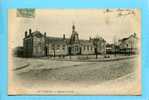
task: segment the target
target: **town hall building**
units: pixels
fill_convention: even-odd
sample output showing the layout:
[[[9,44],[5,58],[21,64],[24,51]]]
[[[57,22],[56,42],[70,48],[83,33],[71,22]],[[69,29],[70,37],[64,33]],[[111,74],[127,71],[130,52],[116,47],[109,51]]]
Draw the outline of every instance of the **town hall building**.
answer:
[[[95,52],[99,53],[100,54],[104,54],[106,51],[106,41],[102,38],[101,37],[97,39],[93,38],[88,38],[90,39],[86,40],[79,39],[79,33],[76,31],[75,26],[74,24],[72,27],[72,31],[71,36],[70,38],[66,38],[64,33],[63,38],[57,37],[53,37],[47,36],[47,34],[46,32],[42,34],[40,31],[36,31],[32,32],[32,31],[30,28],[28,33],[26,30],[25,34],[25,38],[24,36],[23,42],[24,56],[27,57],[35,57],[52,56],[59,56],[76,55],[86,55],[95,54]]]

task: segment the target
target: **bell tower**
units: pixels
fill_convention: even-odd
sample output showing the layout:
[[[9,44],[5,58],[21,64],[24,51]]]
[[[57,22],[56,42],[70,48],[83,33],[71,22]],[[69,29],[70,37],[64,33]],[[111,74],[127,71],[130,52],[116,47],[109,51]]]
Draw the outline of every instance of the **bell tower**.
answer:
[[[79,36],[76,30],[75,31],[75,26],[73,23],[72,28],[72,34],[71,35],[69,45],[70,43],[70,51],[69,49],[70,53],[70,54],[77,55],[75,54],[80,54],[81,50],[80,49],[80,45]]]
[[[78,34],[75,29],[75,25],[73,23],[72,28],[72,32],[70,40],[71,44],[73,44],[79,42],[79,38]]]

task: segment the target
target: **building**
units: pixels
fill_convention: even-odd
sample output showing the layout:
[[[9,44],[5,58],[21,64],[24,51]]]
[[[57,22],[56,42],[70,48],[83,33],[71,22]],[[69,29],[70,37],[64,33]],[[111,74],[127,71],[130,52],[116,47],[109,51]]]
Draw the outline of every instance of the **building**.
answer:
[[[25,33],[25,38],[23,40],[24,56],[27,57],[33,57],[31,56],[37,57],[46,55],[46,54],[48,50],[47,51],[48,48],[46,46],[46,32],[44,35],[42,34],[38,31],[32,32],[30,28],[29,31],[29,35],[27,31]]]
[[[71,37],[66,39],[65,34],[64,34],[62,38],[56,37],[52,37],[46,36],[46,33],[43,34],[39,31],[32,32],[31,28],[30,30],[29,28],[29,34],[26,30],[25,35],[25,36],[23,40],[24,56],[27,57],[34,57],[51,56],[59,56],[76,55],[85,55],[98,53],[99,54],[104,54],[106,51],[106,41],[102,38],[91,38],[88,40],[83,40],[79,39],[79,35],[75,29],[75,25],[72,26],[72,30]]]
[[[80,40],[81,44],[81,54],[86,55],[94,54],[95,53],[94,50],[94,46],[92,41],[90,37],[90,40]]]
[[[112,44],[107,43],[106,46],[106,54],[120,54],[120,50],[119,45],[115,44],[112,43]]]
[[[72,29],[72,33],[70,39],[69,41],[68,39],[68,53],[72,55],[76,55],[81,54],[81,44],[79,38],[79,36],[76,30],[75,31],[75,27],[73,24]]]
[[[129,36],[130,37],[124,38],[119,40],[118,43],[120,51],[120,53],[125,54],[137,54],[138,52],[138,40],[139,40],[137,36],[136,38],[136,33],[133,34]]]
[[[106,46],[106,54],[113,54],[114,52],[114,44],[111,44],[107,43]]]

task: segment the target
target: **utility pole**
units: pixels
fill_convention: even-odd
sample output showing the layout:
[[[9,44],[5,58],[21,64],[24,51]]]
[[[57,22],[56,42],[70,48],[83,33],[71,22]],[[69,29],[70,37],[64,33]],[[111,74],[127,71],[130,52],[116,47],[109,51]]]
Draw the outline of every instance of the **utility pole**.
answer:
[[[114,45],[114,53],[116,57],[116,52],[117,54],[116,49],[116,45],[117,45],[116,41],[116,37],[115,35],[113,39]]]

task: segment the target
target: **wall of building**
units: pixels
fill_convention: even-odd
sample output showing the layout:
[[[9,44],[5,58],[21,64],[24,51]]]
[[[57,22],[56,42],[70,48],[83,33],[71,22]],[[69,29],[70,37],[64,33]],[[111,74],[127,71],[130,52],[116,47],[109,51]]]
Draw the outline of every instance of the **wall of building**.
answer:
[[[81,54],[81,46],[78,42],[78,45],[77,43],[75,44],[70,44],[68,49],[71,49],[71,55],[77,55]]]
[[[120,42],[119,45],[121,54],[122,53],[138,53],[138,39],[132,36],[130,37],[129,38],[125,40]]]
[[[83,55],[88,54],[95,54],[94,47],[93,45],[89,44],[82,44],[81,47],[81,54],[85,54]]]
[[[54,56],[61,55],[67,55],[68,53],[68,49],[67,45],[62,43],[63,44],[57,44],[51,43],[53,44],[49,44],[49,54],[48,55],[52,56],[56,55]],[[55,53],[55,54],[54,55],[54,53]]]
[[[43,37],[39,37],[41,38],[34,36],[33,39],[33,52],[32,56],[36,57],[45,56],[45,38]]]
[[[23,45],[24,49],[24,56],[27,57],[32,57],[33,47],[33,40],[30,36],[30,38],[24,38],[23,43],[24,47]]]
[[[106,46],[105,42],[100,41],[98,44],[97,48],[97,52],[100,54],[105,54],[106,52]]]

